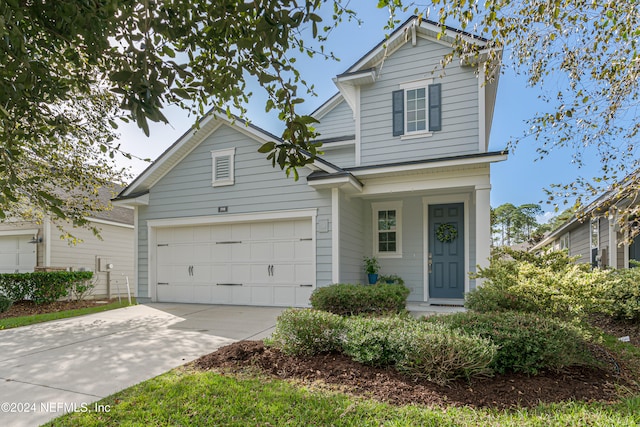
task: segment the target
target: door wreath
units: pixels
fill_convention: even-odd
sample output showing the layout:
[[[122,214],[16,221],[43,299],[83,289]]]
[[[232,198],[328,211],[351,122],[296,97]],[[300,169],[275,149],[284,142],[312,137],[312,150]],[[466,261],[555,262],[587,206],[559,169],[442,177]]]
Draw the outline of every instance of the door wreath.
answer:
[[[439,241],[444,243],[451,242],[457,238],[458,232],[457,228],[453,224],[447,223],[443,223],[437,228],[436,232],[436,236]]]

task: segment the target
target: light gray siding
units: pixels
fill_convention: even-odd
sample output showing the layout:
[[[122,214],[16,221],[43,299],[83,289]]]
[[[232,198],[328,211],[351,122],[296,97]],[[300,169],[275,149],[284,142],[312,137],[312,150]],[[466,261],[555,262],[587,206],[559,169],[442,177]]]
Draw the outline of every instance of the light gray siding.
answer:
[[[149,292],[147,271],[149,267],[147,220],[218,215],[226,215],[218,212],[218,206],[228,206],[228,214],[254,213],[298,209],[318,208],[317,222],[330,221],[331,203],[330,190],[317,191],[307,186],[306,177],[310,172],[308,168],[299,168],[300,179],[286,178],[285,173],[278,168],[274,169],[264,155],[256,152],[261,144],[229,125],[223,125],[210,135],[150,189],[149,206],[139,207],[139,296],[144,297]],[[235,185],[212,188],[212,168],[211,151],[233,148],[235,146]],[[318,286],[329,284],[331,280],[331,232],[319,232],[316,237],[316,278]]]
[[[473,69],[469,67],[461,67],[454,62],[446,68],[443,78],[430,72],[451,49],[428,39],[418,38],[417,47],[407,43],[387,58],[382,66],[379,77],[375,83],[361,88],[361,165],[378,164],[399,161],[442,157],[477,153],[479,149],[478,82]],[[441,83],[442,111],[442,131],[434,132],[431,136],[412,139],[403,139],[392,136],[392,91],[400,89],[399,84],[433,77],[433,83]]]
[[[340,201],[340,278],[342,283],[363,283],[363,268],[364,246],[363,239],[364,229],[368,223],[364,223],[363,218],[363,200],[354,198],[348,198],[341,192]]]
[[[402,258],[378,258],[381,265],[380,275],[386,275],[396,274],[401,277],[411,292],[408,298],[409,301],[424,301],[424,295],[424,241],[423,210],[422,197],[416,196],[412,197],[378,199],[374,202],[389,202],[402,201]],[[373,252],[373,220],[371,203],[367,201],[364,211],[365,236],[365,254],[370,257]],[[362,275],[364,281],[364,271]]]
[[[590,225],[588,221],[580,224],[576,229],[570,231],[570,248],[569,255],[573,257],[576,256],[581,256],[577,261],[579,263],[591,263],[590,250]]]
[[[91,294],[96,297],[108,296],[108,285],[112,296],[127,294],[126,282],[128,278],[132,295],[135,291],[134,264],[134,229],[130,227],[96,223],[90,223],[100,230],[100,238],[96,237],[91,230],[84,228],[74,228],[69,224],[64,226],[79,242],[73,246],[68,240],[60,238],[56,232],[52,230],[51,243],[51,263],[48,267],[61,267],[95,272],[93,281],[96,286]],[[103,262],[113,264],[113,268],[108,275],[105,268],[99,270],[97,258],[102,258]]]
[[[325,152],[321,157],[326,160],[342,168],[352,167],[355,166],[355,144],[333,148],[326,149],[324,146],[320,149]]]
[[[318,140],[341,137],[348,135],[354,135],[355,133],[354,117],[353,112],[347,103],[344,100],[318,120],[321,122],[314,125],[319,135]]]

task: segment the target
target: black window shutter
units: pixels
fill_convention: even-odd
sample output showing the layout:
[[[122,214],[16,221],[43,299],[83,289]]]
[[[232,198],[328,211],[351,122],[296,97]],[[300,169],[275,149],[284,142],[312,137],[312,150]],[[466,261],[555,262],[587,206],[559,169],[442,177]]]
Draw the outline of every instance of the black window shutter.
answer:
[[[404,134],[404,90],[396,90],[398,91],[393,91],[392,95],[393,105],[392,109],[393,111],[392,115],[393,127],[393,136],[399,136]]]
[[[428,85],[429,101],[429,131],[441,131],[441,84],[436,84]]]

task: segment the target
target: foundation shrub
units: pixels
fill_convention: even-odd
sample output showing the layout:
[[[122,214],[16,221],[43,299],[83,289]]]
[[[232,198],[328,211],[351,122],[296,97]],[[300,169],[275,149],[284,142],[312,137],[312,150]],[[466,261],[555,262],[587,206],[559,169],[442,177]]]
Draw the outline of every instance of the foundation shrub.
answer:
[[[344,333],[344,320],[341,316],[324,311],[307,309],[287,309],[278,317],[275,330],[270,339],[264,340],[266,344],[280,349],[283,353],[291,355],[313,355],[321,353],[341,350],[341,340]]]
[[[491,341],[498,349],[490,367],[498,373],[519,372],[534,374],[544,369],[557,370],[570,366],[591,365],[595,363],[588,349],[586,333],[579,328],[569,323],[536,314],[504,311],[506,312],[484,313],[470,312],[425,318],[424,322],[445,326],[451,329],[463,331],[470,334],[476,334]]]
[[[402,285],[390,284],[363,285],[351,284],[335,284],[329,286],[316,289],[313,293],[310,300],[311,304],[314,309],[326,311],[339,315],[348,316],[362,314],[383,314],[398,313],[406,308],[406,300],[409,294],[409,289]]]

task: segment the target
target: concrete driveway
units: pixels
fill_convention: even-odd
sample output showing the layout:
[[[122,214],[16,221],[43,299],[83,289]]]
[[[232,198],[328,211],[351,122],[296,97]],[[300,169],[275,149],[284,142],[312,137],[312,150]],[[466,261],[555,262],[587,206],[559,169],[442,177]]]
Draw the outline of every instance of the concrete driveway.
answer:
[[[270,335],[282,308],[156,303],[130,307],[74,318],[0,331],[0,426],[37,426],[66,412],[94,408],[90,403],[188,362],[234,341],[245,339],[260,339]]]

